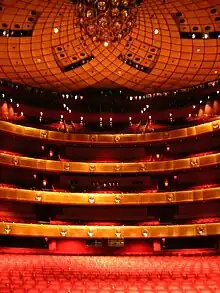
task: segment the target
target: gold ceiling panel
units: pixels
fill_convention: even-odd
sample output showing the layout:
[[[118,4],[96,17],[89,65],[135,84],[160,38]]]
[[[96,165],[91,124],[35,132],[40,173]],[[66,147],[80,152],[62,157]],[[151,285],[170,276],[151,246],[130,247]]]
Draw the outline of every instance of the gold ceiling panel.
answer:
[[[20,136],[37,138],[50,141],[51,142],[66,142],[73,143],[96,144],[140,144],[156,142],[163,142],[179,139],[187,138],[213,132],[220,130],[220,120],[216,120],[211,122],[206,123],[195,126],[170,131],[149,133],[137,134],[82,134],[64,133],[56,131],[50,131],[18,125],[8,122],[0,121],[0,130],[8,133],[15,134]]]
[[[169,238],[178,237],[190,237],[220,235],[220,223],[205,224],[193,225],[179,225],[157,226],[77,226],[51,225],[33,224],[11,223],[7,223],[2,222],[0,225],[0,235],[21,236],[43,237],[70,238],[119,238],[160,238],[165,237]]]
[[[25,202],[39,203],[44,204],[57,204],[80,205],[127,205],[142,205],[169,204],[189,202],[196,202],[220,199],[220,188],[218,187],[194,190],[168,192],[146,193],[148,192],[138,193],[79,193],[57,192],[41,191],[10,188],[0,186],[0,200],[7,200]]]
[[[199,168],[216,165],[220,163],[220,153],[202,156],[198,157],[181,159],[175,160],[152,162],[143,162],[121,163],[96,163],[55,161],[50,160],[36,159],[27,157],[17,156],[9,154],[4,153],[0,153],[0,164],[30,169],[39,170],[58,172],[85,173],[138,173],[161,172],[165,172],[182,170],[189,169]]]
[[[180,36],[180,32],[220,32],[220,8],[219,0],[210,1],[206,0],[190,0],[186,1],[178,0],[161,1],[155,0],[144,0],[139,9],[136,26],[133,30],[130,39],[126,38],[119,43],[105,48],[102,44],[92,43],[90,39],[85,42],[80,41],[82,36],[80,30],[74,24],[76,13],[75,6],[68,0],[47,1],[29,0],[2,0],[0,6],[0,30],[31,31],[31,35],[18,37],[10,36],[0,36],[0,78],[8,79],[13,82],[65,92],[76,90],[89,86],[100,87],[112,87],[112,83],[118,87],[126,87],[145,92],[164,91],[186,87],[214,80],[220,77],[220,39],[185,39]],[[86,53],[89,48],[95,58],[89,62],[67,72],[62,71],[63,64],[67,64],[73,56],[71,52],[67,52],[66,44],[71,44],[72,52],[80,58],[80,53]],[[119,60],[118,56],[125,51],[129,52],[132,47],[132,58],[150,68],[150,72],[142,72]],[[54,50],[59,46],[65,49],[66,57],[58,56]],[[155,48],[155,52],[149,53],[150,48]]]

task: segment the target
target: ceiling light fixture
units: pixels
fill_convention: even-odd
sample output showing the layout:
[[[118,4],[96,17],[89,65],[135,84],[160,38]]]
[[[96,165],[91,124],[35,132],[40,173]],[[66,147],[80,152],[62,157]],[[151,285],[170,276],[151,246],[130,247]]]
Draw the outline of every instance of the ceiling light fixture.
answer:
[[[130,34],[136,22],[138,7],[141,3],[141,0],[77,0],[77,8],[76,6],[77,14],[76,24],[81,28],[82,33],[92,38],[93,41],[101,42],[106,47],[108,47],[110,43],[118,42],[127,35]]]
[[[53,30],[56,35],[59,31],[59,29],[58,28],[54,28]]]

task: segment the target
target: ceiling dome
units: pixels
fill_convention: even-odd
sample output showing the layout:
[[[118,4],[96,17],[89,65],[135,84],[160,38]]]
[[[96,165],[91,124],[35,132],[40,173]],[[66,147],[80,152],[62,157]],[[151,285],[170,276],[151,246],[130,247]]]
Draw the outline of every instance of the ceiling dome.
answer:
[[[192,86],[219,78],[220,74],[220,7],[219,0],[144,0],[138,9],[137,22],[131,33],[119,42],[106,47],[99,43],[93,41],[82,33],[76,23],[76,5],[70,1],[64,0],[41,1],[37,0],[5,1],[0,4],[0,78],[36,87],[40,87],[62,92],[67,92],[81,89],[87,87],[122,87],[145,92],[165,91]]]

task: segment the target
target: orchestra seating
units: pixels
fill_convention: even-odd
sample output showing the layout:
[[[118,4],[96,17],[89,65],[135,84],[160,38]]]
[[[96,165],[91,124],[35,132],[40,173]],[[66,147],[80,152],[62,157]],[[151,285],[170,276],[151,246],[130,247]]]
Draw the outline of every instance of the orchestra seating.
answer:
[[[0,293],[65,293],[132,293],[220,293],[220,258],[216,256],[208,256],[204,257],[198,256],[177,256],[162,256],[134,257],[130,256],[118,257],[101,256],[97,257],[77,256],[22,255],[21,255],[1,255],[0,262]]]

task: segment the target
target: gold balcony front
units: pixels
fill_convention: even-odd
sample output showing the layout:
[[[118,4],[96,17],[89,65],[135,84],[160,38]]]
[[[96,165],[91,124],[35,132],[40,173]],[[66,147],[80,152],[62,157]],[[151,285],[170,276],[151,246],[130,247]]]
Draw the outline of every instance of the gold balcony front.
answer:
[[[183,225],[154,226],[79,226],[55,225],[33,224],[12,223],[8,223],[0,222],[0,235],[20,236],[33,237],[43,237],[62,238],[66,237],[71,238],[160,238],[165,237],[169,238],[178,237],[186,237],[207,236],[220,235],[220,223],[203,224]]]
[[[19,189],[14,188],[0,187],[0,200],[6,200],[35,203],[50,204],[81,205],[91,206],[94,205],[115,205],[119,206],[130,205],[145,205],[168,204],[190,202],[199,202],[204,201],[215,200],[220,199],[220,187],[216,187],[203,189],[169,192],[159,192],[151,193],[153,192],[131,193],[75,193],[48,191],[43,191]]]
[[[87,144],[108,144],[119,145],[124,144],[128,145],[141,144],[156,142],[164,142],[177,139],[182,139],[190,137],[198,136],[202,134],[211,133],[220,130],[220,119],[211,122],[202,124],[195,126],[183,128],[175,130],[160,132],[151,133],[133,134],[82,134],[66,133],[55,131],[51,131],[22,126],[7,122],[3,121],[0,121],[0,131],[1,131],[25,137],[30,137],[38,139],[47,140],[51,142],[57,142]]]
[[[142,162],[120,163],[98,163],[74,162],[58,161],[39,159],[32,158],[3,153],[0,153],[0,164],[11,166],[36,170],[57,172],[80,173],[123,173],[135,173],[164,172],[168,172],[206,167],[216,165],[220,163],[220,153],[213,154],[196,157],[174,160],[151,162]]]

